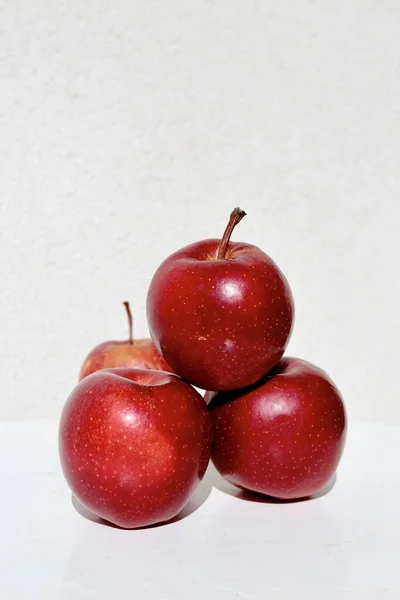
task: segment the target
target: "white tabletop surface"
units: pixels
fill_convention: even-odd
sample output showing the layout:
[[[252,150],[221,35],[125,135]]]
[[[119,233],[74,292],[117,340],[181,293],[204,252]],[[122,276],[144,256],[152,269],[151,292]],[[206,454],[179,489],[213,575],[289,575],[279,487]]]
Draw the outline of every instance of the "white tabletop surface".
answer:
[[[0,423],[1,520],[0,525],[0,599],[5,600],[205,600],[209,598],[223,600],[274,598],[296,600],[347,598],[357,600],[400,598],[400,427],[369,424],[354,425],[349,429],[348,441],[335,483],[328,493],[312,500],[285,504],[242,499],[240,491],[224,482],[210,466],[205,479],[181,517],[171,524],[142,530],[121,530],[85,518],[72,503],[70,494],[59,467],[57,447],[57,422]]]

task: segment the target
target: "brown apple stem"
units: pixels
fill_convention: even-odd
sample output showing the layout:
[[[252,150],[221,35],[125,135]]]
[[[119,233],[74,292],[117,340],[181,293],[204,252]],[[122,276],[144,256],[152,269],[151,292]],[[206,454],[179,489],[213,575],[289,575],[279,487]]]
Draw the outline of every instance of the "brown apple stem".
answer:
[[[243,210],[238,207],[236,207],[231,213],[229,221],[227,226],[224,232],[221,242],[219,246],[217,255],[217,259],[226,259],[226,253],[232,232],[235,227],[242,219],[247,214]]]
[[[127,314],[129,326],[129,343],[133,345],[133,321],[132,314],[130,308],[129,302],[125,301],[127,302],[123,302],[123,304],[125,308]]]

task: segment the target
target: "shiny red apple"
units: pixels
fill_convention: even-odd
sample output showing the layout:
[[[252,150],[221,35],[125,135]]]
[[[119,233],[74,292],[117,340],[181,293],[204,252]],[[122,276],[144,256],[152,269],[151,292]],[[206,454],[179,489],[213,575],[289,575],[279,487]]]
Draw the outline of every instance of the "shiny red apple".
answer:
[[[211,442],[209,413],[203,399],[192,387],[175,375],[162,371],[116,368],[102,370],[88,376],[77,385],[66,402],[59,425],[59,450],[63,472],[73,493],[81,503],[98,516],[124,528],[136,528],[167,521],[177,515],[186,503],[205,473],[209,459]]]
[[[122,341],[107,341],[100,344],[93,349],[85,359],[80,371],[79,380],[96,371],[104,368],[125,367],[145,369],[153,369],[172,372],[171,368],[162,357],[150,338],[138,339],[133,339],[133,320],[128,301],[124,303],[129,323],[129,339]]]
[[[282,499],[294,499],[310,496],[321,490],[329,481],[335,472],[344,448],[346,433],[346,412],[340,392],[324,371],[306,361],[294,358],[283,358],[273,371],[252,387],[234,392],[208,393],[205,398],[209,403],[213,434],[212,461],[217,469],[228,481],[242,488]]]
[[[277,364],[283,354],[291,334],[294,311],[293,299],[287,280],[272,260],[257,247],[246,243],[229,242],[234,227],[246,213],[237,208],[233,211],[222,239],[208,239],[195,243],[175,252],[162,263],[154,275],[149,288],[147,299],[147,315],[151,336],[164,358],[179,375],[197,387],[210,390],[227,390],[245,387],[257,381]]]

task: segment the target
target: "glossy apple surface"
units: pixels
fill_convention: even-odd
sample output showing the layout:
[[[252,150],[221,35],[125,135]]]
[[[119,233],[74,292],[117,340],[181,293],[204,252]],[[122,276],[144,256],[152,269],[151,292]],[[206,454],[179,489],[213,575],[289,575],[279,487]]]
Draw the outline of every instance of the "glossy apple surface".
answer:
[[[212,460],[216,468],[228,481],[242,488],[282,499],[294,499],[310,496],[321,490],[329,481],[335,472],[344,448],[346,433],[346,412],[340,392],[325,372],[307,361],[293,358],[284,358],[270,374],[249,389],[233,392],[207,393],[206,400],[209,404],[213,433]]]
[[[80,370],[79,376],[79,380],[96,371],[106,368],[124,367],[131,368],[160,370],[163,371],[172,372],[171,368],[162,357],[150,338],[138,339],[133,339],[133,321],[132,316],[128,302],[124,302],[129,324],[129,339],[122,341],[107,341],[100,344],[93,349],[86,357]]]
[[[162,357],[151,339],[136,339],[131,342],[129,340],[123,341],[110,341],[104,342],[95,347],[88,355],[84,361],[79,374],[79,380],[81,380],[90,374],[101,369],[119,367],[158,370],[172,372],[171,368]]]
[[[211,390],[227,390],[245,387],[255,382],[277,364],[284,352],[292,330],[294,307],[292,295],[287,280],[272,259],[257,247],[246,243],[237,243],[226,240],[225,232],[223,240],[209,239],[192,244],[172,254],[160,266],[154,275],[149,288],[147,299],[147,316],[151,335],[162,356],[180,376],[199,388]],[[220,252],[223,242],[225,248]]]
[[[72,392],[65,405],[59,425],[59,449],[62,468],[66,479],[73,493],[87,508],[100,517],[124,528],[142,527],[170,520],[183,508],[205,473],[209,459],[211,442],[209,413],[203,399],[192,387],[173,374],[158,371],[116,368],[99,371],[83,379]]]

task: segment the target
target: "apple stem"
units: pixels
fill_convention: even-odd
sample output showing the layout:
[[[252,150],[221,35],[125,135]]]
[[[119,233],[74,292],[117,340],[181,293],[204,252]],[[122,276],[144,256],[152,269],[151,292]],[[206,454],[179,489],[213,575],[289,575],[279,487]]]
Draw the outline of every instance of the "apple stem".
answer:
[[[129,302],[125,301],[127,302],[123,302],[123,304],[125,308],[127,314],[129,326],[129,342],[132,346],[133,342],[133,321],[132,314],[130,308]]]
[[[242,219],[247,214],[243,210],[236,206],[231,213],[228,224],[225,230],[220,244],[218,250],[217,256],[217,260],[226,258],[226,253],[232,232],[235,227]]]

